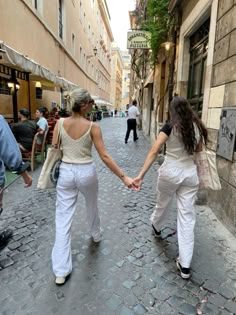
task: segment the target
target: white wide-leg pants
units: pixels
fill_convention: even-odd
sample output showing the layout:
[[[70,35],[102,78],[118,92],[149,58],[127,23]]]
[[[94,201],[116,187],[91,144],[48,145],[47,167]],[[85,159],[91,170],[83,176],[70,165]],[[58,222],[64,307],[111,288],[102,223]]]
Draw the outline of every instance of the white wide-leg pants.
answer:
[[[97,205],[98,191],[98,182],[96,170],[94,163],[84,164],[72,164],[62,163],[60,167],[60,173],[57,185],[56,216],[55,220],[56,226],[56,232],[55,243],[52,252],[52,265],[54,274],[58,277],[63,277],[72,272],[71,236],[71,226],[74,212],[76,208],[78,193],[81,192],[85,198],[87,211],[87,218],[90,234],[95,235],[100,232],[100,222]]]
[[[157,183],[157,203],[156,208],[152,214],[150,220],[156,230],[160,231],[168,216],[169,212],[169,207],[173,197],[176,193],[177,205],[177,230],[178,236],[179,256],[181,267],[189,268],[191,263],[194,246],[194,229],[196,218],[194,203],[198,189],[199,181],[195,164],[193,162],[183,163],[167,160],[163,164],[160,168]]]

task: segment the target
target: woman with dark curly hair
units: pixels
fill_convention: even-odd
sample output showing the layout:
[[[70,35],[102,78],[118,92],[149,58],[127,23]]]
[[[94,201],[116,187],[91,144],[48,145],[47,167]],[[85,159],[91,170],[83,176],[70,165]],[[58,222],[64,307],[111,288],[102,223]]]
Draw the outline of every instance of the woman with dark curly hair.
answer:
[[[177,266],[183,279],[188,279],[190,276],[190,266],[192,258],[194,245],[194,229],[196,218],[194,206],[195,199],[198,189],[199,181],[193,155],[195,151],[200,151],[202,142],[207,143],[207,130],[201,121],[192,109],[190,105],[184,97],[174,97],[170,105],[170,122],[165,124],[161,130],[156,140],[148,154],[139,175],[134,179],[133,184],[139,189],[141,188],[143,177],[154,161],[162,146],[166,143],[166,153],[165,160],[159,170],[159,174],[157,184],[157,203],[155,211],[151,214],[151,221],[155,236],[161,238],[161,229],[168,215],[168,208],[174,195],[176,195],[177,203],[177,228],[178,236],[179,256],[177,259]]]

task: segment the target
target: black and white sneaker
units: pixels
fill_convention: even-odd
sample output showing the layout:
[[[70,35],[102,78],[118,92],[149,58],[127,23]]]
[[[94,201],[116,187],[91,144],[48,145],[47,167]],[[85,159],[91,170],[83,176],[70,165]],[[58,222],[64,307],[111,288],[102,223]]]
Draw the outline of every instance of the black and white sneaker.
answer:
[[[180,274],[183,280],[184,279],[189,279],[190,277],[190,268],[186,268],[182,267],[179,261],[179,258],[177,258],[176,263],[177,268],[180,270]]]
[[[11,239],[13,235],[13,231],[9,229],[4,231],[0,234],[0,250],[1,250],[5,247],[6,247],[9,242]]]
[[[161,238],[161,231],[157,231],[155,227],[154,226],[153,224],[152,227],[154,232],[154,236],[157,238]]]

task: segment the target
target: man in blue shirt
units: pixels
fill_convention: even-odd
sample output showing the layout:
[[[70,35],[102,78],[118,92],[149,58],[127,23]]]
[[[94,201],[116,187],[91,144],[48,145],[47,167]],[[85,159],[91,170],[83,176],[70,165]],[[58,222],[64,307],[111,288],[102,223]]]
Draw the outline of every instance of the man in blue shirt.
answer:
[[[2,211],[2,203],[4,186],[5,178],[5,165],[12,171],[13,171],[17,174],[21,175],[23,178],[25,183],[25,187],[29,187],[32,183],[32,179],[26,170],[29,166],[29,163],[25,163],[22,161],[22,157],[17,143],[13,135],[9,126],[3,117],[0,114],[0,215]],[[4,248],[8,241],[12,235],[12,231],[7,230],[0,233],[0,249]]]

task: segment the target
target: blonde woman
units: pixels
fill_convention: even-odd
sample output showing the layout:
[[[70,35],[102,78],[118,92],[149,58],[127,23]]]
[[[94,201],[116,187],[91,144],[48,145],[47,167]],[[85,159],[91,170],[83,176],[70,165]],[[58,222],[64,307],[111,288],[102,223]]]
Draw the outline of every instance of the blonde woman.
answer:
[[[90,233],[94,242],[98,242],[101,240],[100,221],[97,204],[98,194],[98,182],[96,170],[92,155],[92,146],[94,145],[101,159],[105,164],[116,176],[120,178],[125,185],[130,188],[132,187],[132,179],[126,176],[109,155],[104,144],[100,127],[96,124],[87,120],[84,115],[92,110],[93,102],[88,91],[84,89],[76,89],[67,95],[67,100],[71,107],[72,115],[60,121],[61,131],[61,144],[63,152],[62,163],[60,167],[60,173],[57,185],[56,218],[56,235],[55,242],[52,253],[52,263],[53,271],[56,277],[55,283],[58,285],[64,284],[68,276],[72,271],[71,242],[71,227],[73,215],[76,208],[78,193],[81,192],[85,198],[87,211],[87,219]],[[58,122],[54,130],[52,145],[57,145],[58,128]]]

